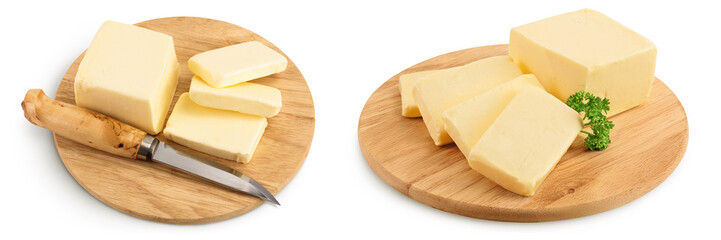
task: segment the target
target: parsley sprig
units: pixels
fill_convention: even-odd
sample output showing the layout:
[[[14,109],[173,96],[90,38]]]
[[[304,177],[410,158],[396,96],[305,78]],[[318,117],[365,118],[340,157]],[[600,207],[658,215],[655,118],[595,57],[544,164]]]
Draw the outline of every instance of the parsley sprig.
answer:
[[[587,134],[584,145],[588,147],[591,150],[602,150],[606,149],[611,141],[609,137],[610,130],[615,126],[612,121],[609,121],[605,115],[610,108],[610,101],[605,98],[596,97],[592,93],[586,92],[582,90],[570,96],[566,102],[566,104],[579,113],[583,112],[583,120],[588,122],[584,123],[584,126],[590,126],[592,132],[580,131]]]

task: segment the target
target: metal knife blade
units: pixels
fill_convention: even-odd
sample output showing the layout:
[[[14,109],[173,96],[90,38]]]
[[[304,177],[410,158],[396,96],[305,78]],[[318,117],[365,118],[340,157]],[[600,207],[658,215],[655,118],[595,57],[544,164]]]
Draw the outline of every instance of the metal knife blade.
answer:
[[[279,205],[280,204],[271,193],[267,191],[264,187],[254,180],[241,172],[214,162],[179,150],[148,135],[143,139],[143,143],[150,143],[149,149],[145,157],[153,161],[165,164],[212,181],[233,189],[242,192],[258,197],[266,201]],[[140,144],[142,149],[145,144]],[[144,152],[140,150],[139,155]]]

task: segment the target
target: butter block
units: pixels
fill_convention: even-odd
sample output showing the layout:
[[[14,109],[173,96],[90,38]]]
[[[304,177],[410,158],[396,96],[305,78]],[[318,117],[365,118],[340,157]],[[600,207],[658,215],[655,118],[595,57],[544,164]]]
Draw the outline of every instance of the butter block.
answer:
[[[284,71],[287,66],[287,59],[282,55],[261,43],[256,41],[251,41],[220,48],[200,53],[191,57],[188,62],[189,69],[196,75],[200,77],[211,86],[216,88],[220,88],[251,80]]]
[[[539,82],[533,74],[526,74],[517,77],[490,90],[484,93],[471,98],[450,108],[444,112],[442,116],[448,133],[462,153],[468,158],[472,148],[481,138],[486,131],[518,92],[526,86],[536,87],[543,90],[543,86]]]
[[[439,146],[453,142],[446,130],[442,117],[442,113],[451,107],[516,77],[521,75],[522,73],[518,66],[512,62],[508,56],[497,56],[483,59],[470,63],[459,68],[454,68],[441,71],[438,72],[418,81],[414,89],[414,97],[429,133],[435,144]]]
[[[650,94],[654,75],[657,51],[655,45],[642,36],[597,11],[587,9],[563,14],[511,29],[509,48],[509,54],[520,66],[525,73],[533,73],[550,93],[565,102],[569,96],[581,90],[590,92],[597,96],[609,98],[611,102],[609,116],[625,111],[644,102]]]
[[[244,82],[224,88],[213,88],[197,76],[192,77],[189,93],[190,98],[196,103],[203,106],[219,109],[235,111],[243,113],[269,117],[275,116],[280,110],[282,105],[281,92],[276,88],[249,82]]]
[[[77,105],[102,113],[143,130],[150,134],[156,134],[162,131],[167,113],[175,91],[179,74],[179,65],[177,61],[173,40],[171,36],[143,28],[107,20],[100,28],[94,37],[79,66],[74,81],[75,100]]]
[[[171,114],[163,134],[168,139],[196,150],[218,157],[244,163],[248,163],[251,159],[267,125],[267,121],[264,117],[236,112],[205,107],[194,103],[190,98],[188,93],[182,93]]]
[[[399,87],[401,95],[402,111],[402,116],[409,117],[421,117],[421,115],[417,105],[414,99],[413,89],[416,83],[420,80],[441,70],[431,70],[427,71],[416,72],[402,75],[399,78]]]
[[[584,125],[578,113],[550,94],[537,87],[528,86],[520,90],[487,130],[470,152],[469,163],[473,169],[506,189],[523,196],[532,196],[572,143]]]

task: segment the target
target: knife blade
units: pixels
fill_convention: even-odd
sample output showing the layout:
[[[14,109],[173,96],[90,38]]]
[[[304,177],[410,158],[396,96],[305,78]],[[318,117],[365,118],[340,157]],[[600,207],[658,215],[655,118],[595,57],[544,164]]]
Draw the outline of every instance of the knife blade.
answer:
[[[260,198],[275,204],[280,205],[271,193],[254,180],[241,172],[231,168],[221,165],[209,160],[192,155],[177,149],[151,136],[146,135],[141,146],[142,149],[144,145],[150,146],[145,156],[139,154],[139,157],[168,165],[184,171],[204,178],[231,188]]]
[[[119,156],[142,160],[146,160],[164,164],[183,171],[209,180],[231,189],[251,195],[276,205],[280,205],[273,195],[256,181],[243,173],[231,168],[177,149],[163,142],[139,129],[97,112],[70,104],[57,101],[46,96],[41,89],[30,89],[26,95],[21,105],[25,116],[32,124],[45,128],[76,142]]]

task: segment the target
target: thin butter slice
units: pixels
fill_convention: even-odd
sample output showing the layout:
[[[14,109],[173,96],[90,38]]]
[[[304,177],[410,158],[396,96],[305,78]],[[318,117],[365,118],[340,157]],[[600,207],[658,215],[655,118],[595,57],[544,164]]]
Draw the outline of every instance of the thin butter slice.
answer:
[[[111,21],[107,21],[99,29],[86,52],[78,68],[74,83],[75,100],[77,105],[102,113],[143,130],[150,134],[156,134],[162,131],[169,108],[176,88],[179,74],[179,65],[176,57],[173,40],[171,36],[136,26]]]
[[[416,103],[414,99],[413,91],[414,85],[420,80],[428,76],[443,70],[431,70],[427,71],[416,72],[402,75],[399,78],[399,86],[401,95],[402,111],[402,116],[409,117],[421,117],[421,114]]]
[[[259,84],[248,82],[244,82],[234,85],[222,88],[213,88],[197,76],[192,77],[189,93],[190,98],[196,103],[203,106],[219,109],[228,110],[267,117],[274,117],[280,110],[282,105],[281,94],[280,90],[275,88]]]
[[[473,169],[506,189],[523,196],[532,196],[578,135],[583,125],[580,115],[550,94],[537,87],[528,86],[523,89],[512,99],[494,122],[486,131],[479,141],[472,149],[468,160],[470,165]]]
[[[267,121],[264,117],[205,107],[194,103],[190,98],[188,93],[183,93],[178,100],[171,114],[163,135],[170,140],[202,152],[222,158],[244,163],[250,162],[267,125]]]
[[[480,94],[490,89],[523,74],[520,69],[508,56],[497,56],[483,59],[473,62],[458,68],[454,68],[440,71],[417,82],[414,91],[414,97],[429,133],[435,144],[439,146],[453,142],[446,130],[442,117],[442,113],[448,109],[472,97]]]
[[[526,74],[515,78],[494,88],[461,103],[445,111],[442,116],[445,123],[446,129],[462,153],[468,158],[471,149],[481,138],[485,132],[513,98],[520,90],[526,86],[532,86],[543,90],[543,86],[539,82],[533,74]]]
[[[220,88],[251,80],[284,71],[287,66],[287,59],[282,55],[261,43],[256,41],[251,41],[203,52],[195,55],[190,58],[188,62],[189,69],[196,75],[200,76],[204,80],[210,85],[216,88]]]

